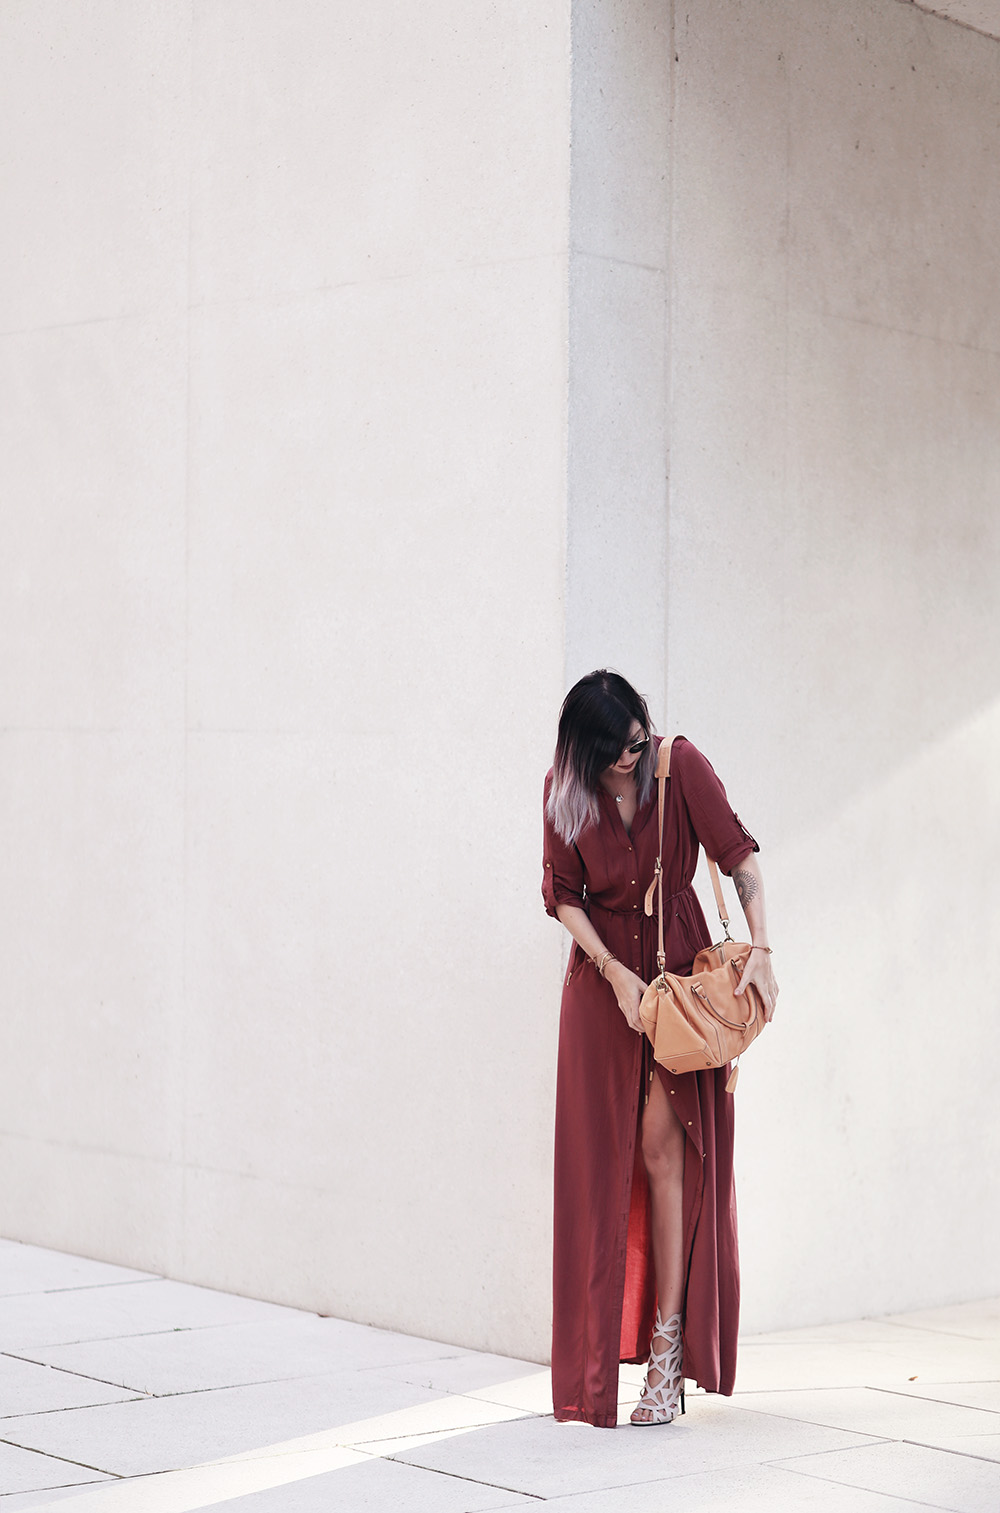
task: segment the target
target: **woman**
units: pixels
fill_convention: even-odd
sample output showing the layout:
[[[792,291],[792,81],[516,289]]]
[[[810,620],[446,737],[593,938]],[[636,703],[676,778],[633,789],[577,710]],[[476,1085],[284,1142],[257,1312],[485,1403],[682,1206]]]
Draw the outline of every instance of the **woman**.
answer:
[[[735,1374],[739,1281],[733,1168],[733,1098],[725,1089],[729,1067],[673,1075],[654,1062],[637,1013],[645,986],[656,974],[656,922],[642,910],[657,851],[656,738],[644,699],[618,674],[599,669],[576,683],[562,705],[554,765],[545,782],[543,895],[546,907],[574,937],[562,996],[556,1102],[553,1343],[552,1371],[555,1418],[611,1427],[617,1423],[618,1363],[648,1361],[646,1384],[632,1423],[665,1423],[675,1418],[685,1376],[711,1391],[732,1394]],[[663,857],[666,970],[687,975],[698,951],[712,941],[692,885],[700,844],[734,880],[754,944],[738,991],[755,984],[770,1021],[778,990],[772,974],[757,843],[740,822],[710,764],[692,744],[680,736],[673,743],[666,793]]]

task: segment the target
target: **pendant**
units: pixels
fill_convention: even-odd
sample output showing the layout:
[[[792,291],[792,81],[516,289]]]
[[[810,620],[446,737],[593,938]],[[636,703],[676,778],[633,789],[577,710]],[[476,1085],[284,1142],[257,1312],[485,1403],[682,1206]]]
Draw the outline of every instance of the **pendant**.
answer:
[[[615,799],[616,803],[621,804],[623,801],[624,796],[621,794],[616,794]]]

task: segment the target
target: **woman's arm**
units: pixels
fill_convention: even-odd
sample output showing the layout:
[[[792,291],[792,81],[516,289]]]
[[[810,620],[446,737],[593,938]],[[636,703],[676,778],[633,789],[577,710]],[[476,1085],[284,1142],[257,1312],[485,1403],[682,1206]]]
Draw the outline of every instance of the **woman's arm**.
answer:
[[[771,967],[771,957],[769,953],[763,880],[756,854],[751,852],[734,866],[731,874],[750,930],[751,941],[756,949],[752,951],[735,992],[741,994],[749,983],[753,983],[761,995],[766,1023],[772,1019],[779,989]]]
[[[610,959],[605,966],[603,974],[615,993],[619,1007],[630,1026],[639,1033],[644,1033],[638,1011],[646,985],[636,974],[615,959]],[[557,917],[587,956],[596,963],[608,951],[584,909],[571,904],[558,904],[555,911]]]

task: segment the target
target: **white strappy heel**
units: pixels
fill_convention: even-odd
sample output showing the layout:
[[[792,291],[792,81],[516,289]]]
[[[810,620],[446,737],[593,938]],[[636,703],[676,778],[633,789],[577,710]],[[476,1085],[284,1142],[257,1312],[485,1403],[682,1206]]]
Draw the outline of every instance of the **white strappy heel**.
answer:
[[[638,1425],[671,1423],[681,1413],[685,1413],[684,1392],[684,1378],[682,1372],[683,1345],[682,1336],[682,1317],[680,1312],[673,1313],[665,1323],[657,1309],[653,1338],[659,1337],[666,1341],[666,1349],[657,1352],[652,1343],[643,1393],[630,1421]],[[649,1385],[649,1375],[652,1370],[658,1372],[661,1379],[655,1387]],[[635,1414],[641,1409],[649,1410],[653,1417],[636,1419]]]

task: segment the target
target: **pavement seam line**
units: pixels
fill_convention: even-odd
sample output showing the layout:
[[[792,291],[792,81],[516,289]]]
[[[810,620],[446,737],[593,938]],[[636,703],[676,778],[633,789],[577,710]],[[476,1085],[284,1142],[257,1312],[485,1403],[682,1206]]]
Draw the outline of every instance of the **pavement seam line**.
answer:
[[[935,1513],[955,1513],[955,1509],[951,1506],[925,1502],[918,1498],[888,1492],[878,1489],[877,1495],[903,1502],[911,1506],[915,1504],[935,1510]],[[849,1487],[853,1490],[872,1491],[872,1488],[858,1487],[851,1483],[836,1482],[828,1478],[822,1478],[816,1473],[801,1471],[794,1467],[786,1468],[777,1463],[776,1469],[788,1469],[790,1474],[798,1474],[807,1476],[810,1480],[823,1480],[830,1487]]]
[[[475,1477],[434,1467],[420,1466],[405,1460],[401,1460],[395,1455],[381,1457],[410,1469],[418,1469],[432,1474],[445,1476],[457,1481],[490,1488],[539,1501],[552,1501],[542,1494],[538,1494]]]
[[[112,1478],[117,1482],[124,1479],[121,1474],[85,1462],[81,1462],[65,1455],[60,1455],[54,1452],[40,1450],[36,1447],[21,1444],[4,1436],[0,1435],[0,1443],[4,1443],[28,1453],[40,1456],[66,1464],[97,1472],[100,1475]]]
[[[18,1291],[0,1294],[0,1303],[8,1299],[27,1297],[49,1296],[73,1292],[94,1291],[114,1287],[143,1285],[151,1281],[160,1281],[168,1279],[158,1276],[151,1275],[146,1277],[126,1278],[113,1281],[94,1283],[81,1283],[62,1287],[31,1289],[24,1292]]]
[[[889,1395],[897,1396],[912,1401],[935,1403],[939,1405],[992,1414],[1000,1420],[1000,1410],[977,1407],[973,1405],[958,1403],[948,1398],[929,1397],[918,1393],[908,1392],[903,1389],[882,1386],[869,1389]],[[1000,1384],[997,1379],[988,1379],[984,1382],[942,1383],[929,1383],[930,1386],[945,1386],[949,1385],[968,1386]]]
[[[876,1437],[872,1436],[868,1444],[852,1446],[844,1446],[837,1450],[826,1450],[802,1452],[791,1455],[782,1455],[759,1462],[759,1464],[775,1465],[780,1467],[790,1461],[795,1461],[812,1459],[822,1455],[839,1454],[854,1454],[881,1445],[892,1445],[902,1443],[902,1441],[886,1437]],[[830,1427],[828,1426],[816,1426],[812,1427]]]
[[[1000,1475],[1000,1463],[993,1457],[977,1455],[973,1452],[957,1449],[951,1446],[945,1446],[938,1444],[929,1444],[918,1440],[908,1439],[903,1439],[897,1442],[923,1448],[942,1454],[954,1455],[964,1459],[974,1460],[979,1463],[993,1465]]]

